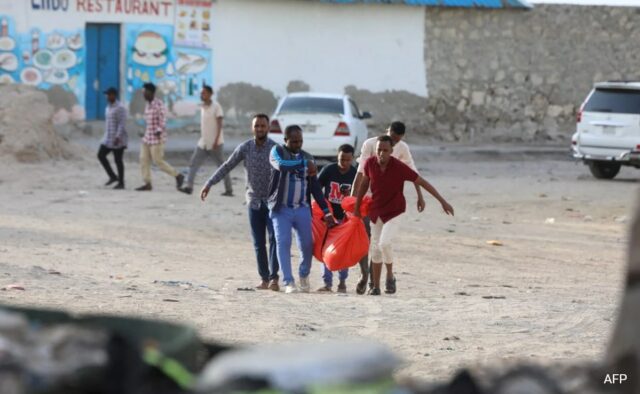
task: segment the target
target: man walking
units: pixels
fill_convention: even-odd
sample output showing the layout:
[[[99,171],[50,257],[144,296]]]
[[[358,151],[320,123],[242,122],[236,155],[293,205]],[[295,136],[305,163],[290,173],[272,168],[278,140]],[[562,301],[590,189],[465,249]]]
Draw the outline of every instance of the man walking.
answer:
[[[277,144],[268,138],[269,126],[269,117],[264,114],[258,114],[253,117],[252,128],[254,138],[246,141],[236,147],[232,154],[213,174],[205,184],[200,193],[202,201],[206,199],[212,186],[229,176],[230,171],[240,163],[244,161],[246,185],[246,198],[251,229],[257,262],[258,272],[262,281],[256,288],[261,290],[268,289],[279,292],[278,273],[279,267],[276,249],[276,242],[272,222],[269,216],[268,203],[271,167],[269,162],[271,149]],[[266,242],[267,232],[269,237],[269,252],[267,255]]]
[[[186,186],[178,190],[188,194],[192,194],[195,177],[198,171],[207,157],[211,156],[219,168],[224,162],[223,147],[224,142],[223,133],[223,112],[222,108],[218,102],[212,99],[213,95],[213,91],[212,87],[206,85],[202,87],[201,96],[201,136],[193,153],[190,163]],[[231,177],[227,174],[224,178],[225,188],[224,196],[233,196]]]
[[[269,200],[269,207],[276,238],[278,260],[282,269],[285,288],[285,293],[310,292],[310,286],[308,277],[310,273],[313,251],[313,243],[311,225],[310,193],[325,213],[325,220],[330,226],[335,223],[324,198],[317,177],[317,168],[311,155],[301,149],[303,144],[302,129],[297,125],[291,125],[285,128],[284,138],[285,146],[276,145],[271,149],[270,162],[273,169],[272,173]],[[293,229],[295,229],[301,259],[299,268],[300,286],[299,291],[293,277],[291,263],[291,238]]]
[[[324,195],[331,205],[335,219],[341,221],[346,217],[341,205],[343,198],[351,194],[351,187],[357,172],[355,167],[352,166],[353,159],[355,151],[354,147],[348,144],[343,144],[338,149],[337,163],[333,163],[324,167],[318,176],[319,183],[323,189]],[[323,276],[324,286],[317,290],[320,292],[332,292],[333,274],[324,264]],[[349,269],[339,270],[339,283],[336,290],[340,293],[347,293],[346,281]]]
[[[418,171],[408,145],[403,141],[406,131],[406,126],[401,122],[394,120],[387,129],[387,135],[392,139],[394,146],[392,156],[401,161],[417,173]],[[377,137],[373,137],[366,140],[361,147],[361,153],[358,159],[358,168],[351,192],[354,197],[357,193],[364,173],[364,164],[368,158],[376,156]],[[359,294],[364,294],[366,289],[367,278],[371,279],[371,272],[369,265],[369,256],[365,256],[359,263],[361,270],[361,276],[355,290]],[[420,186],[415,186],[417,197],[417,208],[418,212],[423,212],[425,205],[425,201]],[[370,235],[370,224],[367,217],[364,220],[367,231]],[[370,280],[369,285],[372,286],[372,281]]]
[[[140,160],[142,176],[144,184],[134,190],[139,191],[148,191],[152,190],[151,179],[151,164],[152,162],[163,171],[176,179],[176,186],[179,190],[184,180],[184,176],[180,174],[170,165],[164,159],[164,146],[167,140],[166,125],[166,108],[163,102],[159,99],[155,97],[156,87],[153,83],[146,83],[143,85],[144,91],[144,97],[147,102],[145,108],[144,116],[146,127],[140,148]]]
[[[391,136],[385,135],[377,138],[376,151],[377,155],[368,159],[365,163],[364,173],[357,196],[355,207],[355,215],[360,217],[360,203],[371,185],[372,200],[369,210],[369,215],[371,222],[371,233],[370,252],[372,263],[373,285],[369,292],[370,295],[380,295],[380,281],[383,262],[388,270],[385,285],[385,293],[392,294],[396,292],[396,285],[393,270],[394,257],[393,252],[393,244],[395,237],[399,231],[401,215],[406,211],[406,203],[403,193],[404,182],[409,181],[423,188],[439,201],[445,213],[454,215],[453,209],[434,187],[408,166],[392,156],[393,142]]]
[[[119,92],[113,87],[111,87],[104,92],[107,98],[108,103],[105,110],[105,132],[97,156],[101,164],[110,178],[105,185],[106,186],[116,183],[114,189],[124,189],[124,170],[123,155],[128,143],[128,135],[126,129],[126,110],[117,97]],[[114,159],[118,174],[114,173],[108,160],[107,155],[113,152]]]

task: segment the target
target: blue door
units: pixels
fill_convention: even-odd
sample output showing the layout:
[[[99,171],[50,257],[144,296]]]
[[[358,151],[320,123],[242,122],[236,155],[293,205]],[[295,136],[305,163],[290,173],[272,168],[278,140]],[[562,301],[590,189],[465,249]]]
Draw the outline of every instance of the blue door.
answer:
[[[107,102],[103,91],[110,87],[114,87],[119,90],[120,46],[120,25],[116,24],[87,24],[86,29],[87,69],[86,74],[87,78],[86,89],[86,118],[89,120],[104,119],[105,109]]]

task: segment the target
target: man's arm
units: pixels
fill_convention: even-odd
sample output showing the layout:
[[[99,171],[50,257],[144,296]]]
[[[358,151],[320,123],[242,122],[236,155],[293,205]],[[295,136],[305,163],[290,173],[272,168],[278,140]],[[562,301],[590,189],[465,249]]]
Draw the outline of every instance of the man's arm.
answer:
[[[415,182],[414,182],[416,186],[424,188],[427,192],[431,194],[434,198],[440,202],[444,211],[448,214],[454,216],[454,210],[452,206],[445,200],[431,184],[419,175]]]
[[[332,227],[336,224],[332,214],[329,208],[325,198],[319,181],[318,180],[317,176],[308,176],[308,184],[312,195],[314,199],[318,204],[323,211],[325,215],[325,220],[330,227]]]
[[[358,166],[356,175],[352,184],[351,191],[351,196],[356,196],[359,191],[360,185],[362,181],[362,178],[364,174],[364,168],[366,160],[374,154],[369,147],[369,145],[366,140],[362,145],[360,155],[358,159]]]
[[[361,217],[360,211],[360,207],[362,200],[366,194],[369,188],[370,180],[367,176],[363,174],[358,174],[362,177],[359,188],[357,192],[356,201],[354,209],[354,215],[357,217]]]
[[[418,174],[418,171],[411,153],[409,146],[405,142],[406,150],[401,151],[400,160],[407,165]],[[417,208],[418,212],[422,212],[424,209],[426,204],[424,198],[422,191],[420,186],[416,184],[415,188],[417,196]]]
[[[303,170],[307,167],[307,160],[303,159],[288,160],[284,160],[278,150],[278,144],[272,148],[270,155],[270,163],[273,168],[279,171],[284,172],[293,172]]]
[[[229,173],[242,161],[245,159],[245,151],[243,145],[239,145],[232,154],[211,176],[206,182],[201,191],[201,199],[204,201],[206,198],[211,187],[219,182]]]
[[[154,112],[155,122],[156,129],[152,131],[157,135],[161,135],[161,134],[165,128],[166,124],[166,114],[165,112],[166,110],[163,104],[159,104],[161,105],[157,105]]]
[[[215,137],[214,142],[212,149],[218,148],[219,144],[219,140],[222,133],[223,123],[223,117],[219,115],[216,119],[217,132]]]

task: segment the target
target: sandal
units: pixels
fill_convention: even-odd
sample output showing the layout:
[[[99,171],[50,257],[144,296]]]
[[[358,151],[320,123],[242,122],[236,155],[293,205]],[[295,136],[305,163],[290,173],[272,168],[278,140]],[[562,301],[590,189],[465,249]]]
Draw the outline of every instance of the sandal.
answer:
[[[326,285],[317,290],[317,292],[322,293],[328,293],[332,292],[332,290],[330,286],[326,286]]]
[[[391,279],[387,279],[385,285],[385,293],[388,294],[395,294],[396,292],[396,280],[395,276]]]
[[[361,277],[356,286],[356,293],[360,295],[364,295],[367,288],[367,286],[368,276],[361,276]]]
[[[381,292],[379,288],[373,287],[369,290],[368,294],[370,295],[377,296],[381,295]]]

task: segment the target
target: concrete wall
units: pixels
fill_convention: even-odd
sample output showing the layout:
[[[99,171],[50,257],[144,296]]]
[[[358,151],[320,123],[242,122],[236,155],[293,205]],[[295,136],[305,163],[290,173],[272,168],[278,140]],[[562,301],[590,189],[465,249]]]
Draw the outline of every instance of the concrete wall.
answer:
[[[527,141],[568,140],[575,129],[575,113],[595,81],[618,79],[640,79],[640,9],[629,8],[538,5],[531,11],[500,10],[476,12],[467,10],[430,8],[426,14],[425,55],[427,66],[429,97],[425,115],[412,120],[420,132],[447,141]]]

